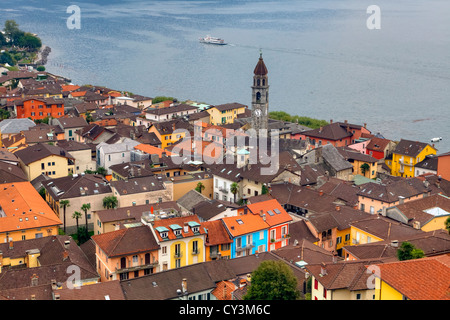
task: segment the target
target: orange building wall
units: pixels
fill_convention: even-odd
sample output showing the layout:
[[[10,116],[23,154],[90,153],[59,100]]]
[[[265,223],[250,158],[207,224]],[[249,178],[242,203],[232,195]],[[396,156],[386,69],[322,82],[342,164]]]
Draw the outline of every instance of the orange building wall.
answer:
[[[450,154],[446,155],[443,155],[438,157],[438,164],[437,173],[438,177],[440,175],[443,179],[448,180],[450,180]]]
[[[19,104],[16,108],[17,118],[30,118],[33,120],[43,119],[46,117],[50,116],[54,118],[58,118],[64,115],[64,104],[60,104],[59,109],[57,104],[46,105],[45,101],[41,101],[36,99],[31,99],[24,101],[23,106]],[[31,114],[34,112],[34,115]]]

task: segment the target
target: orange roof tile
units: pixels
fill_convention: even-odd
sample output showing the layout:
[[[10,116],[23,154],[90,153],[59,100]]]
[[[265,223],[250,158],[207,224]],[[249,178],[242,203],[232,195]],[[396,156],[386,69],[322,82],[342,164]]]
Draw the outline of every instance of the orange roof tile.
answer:
[[[75,92],[71,92],[72,97],[78,97],[85,96],[86,92],[87,91],[73,91]]]
[[[166,151],[163,149],[159,148],[146,144],[140,144],[134,147],[137,150],[139,150],[145,153],[152,154],[158,154],[160,158],[161,157],[163,152],[167,152],[165,153],[170,156],[172,155],[172,152],[168,151]]]
[[[290,216],[276,199],[270,199],[272,200],[263,201],[252,204],[247,205],[248,209],[254,214],[261,215],[261,211],[265,215],[266,219],[266,223],[270,226],[274,226],[289,222],[293,220],[291,216]],[[275,211],[280,211],[278,212]]]
[[[216,284],[216,288],[211,292],[218,300],[233,300],[232,293],[232,292],[236,290],[236,286],[230,281],[221,281]]]
[[[80,88],[80,86],[76,85],[62,85],[61,87],[63,92],[64,91],[72,91],[76,90]]]
[[[230,238],[223,224],[220,220],[215,220],[211,221],[208,221],[200,223],[202,227],[208,230],[208,239],[206,243],[204,244],[207,246],[212,246],[222,244],[231,243],[233,242]]]
[[[27,181],[28,182],[18,182],[3,184],[0,185],[0,206],[5,215],[6,216],[0,217],[0,233],[9,231],[13,231],[59,225],[63,223],[61,221],[45,201],[34,188],[31,183]]]
[[[246,214],[248,215],[243,215],[231,217],[226,217],[222,219],[228,230],[231,234],[234,237],[254,232],[270,228],[269,225],[258,215],[250,214]]]
[[[450,255],[448,255],[389,263],[377,265],[380,269],[379,275],[382,280],[409,299],[414,300],[450,300]]]

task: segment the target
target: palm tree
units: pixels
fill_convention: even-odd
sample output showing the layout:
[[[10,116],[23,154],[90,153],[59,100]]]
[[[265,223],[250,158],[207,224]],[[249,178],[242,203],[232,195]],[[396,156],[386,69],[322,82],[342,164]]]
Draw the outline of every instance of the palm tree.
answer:
[[[63,228],[65,234],[66,232],[66,208],[69,207],[70,207],[70,201],[68,200],[61,200],[59,203],[60,207],[63,208]]]
[[[103,207],[106,209],[113,209],[117,207],[118,205],[118,201],[117,197],[113,196],[108,196],[103,198]]]
[[[236,195],[238,192],[238,188],[239,190],[238,184],[235,182],[233,182],[230,186],[230,191],[233,195],[234,201],[235,204],[236,202]]]
[[[202,190],[206,189],[205,188],[205,187],[202,182],[198,182],[198,183],[195,189],[197,192],[202,193]]]
[[[85,215],[86,232],[86,236],[88,239],[88,218],[87,211],[90,210],[91,206],[90,203],[86,203],[88,204],[84,204],[81,206],[81,210],[84,211]]]
[[[367,163],[363,163],[360,167],[362,175],[363,175],[364,177],[366,172],[370,172],[370,165]]]
[[[72,218],[76,219],[77,231],[78,239],[79,237],[79,220],[82,216],[81,212],[75,211],[72,216]]]

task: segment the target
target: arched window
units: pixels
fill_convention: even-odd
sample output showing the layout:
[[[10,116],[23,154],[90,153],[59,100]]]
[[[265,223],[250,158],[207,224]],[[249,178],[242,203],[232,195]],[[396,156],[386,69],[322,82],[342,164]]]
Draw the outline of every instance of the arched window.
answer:
[[[260,86],[260,79],[257,79],[257,86]]]
[[[256,100],[259,101],[260,101],[261,97],[261,93],[259,92],[257,92],[256,95]]]
[[[265,79],[262,80],[262,85],[265,86]]]

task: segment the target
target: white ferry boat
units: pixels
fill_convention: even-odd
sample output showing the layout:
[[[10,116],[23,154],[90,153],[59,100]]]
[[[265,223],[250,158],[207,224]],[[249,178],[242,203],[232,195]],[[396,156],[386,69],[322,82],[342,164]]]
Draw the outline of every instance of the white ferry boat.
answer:
[[[223,39],[214,37],[208,35],[205,37],[198,40],[202,43],[212,44],[221,45],[225,45],[227,44]]]

